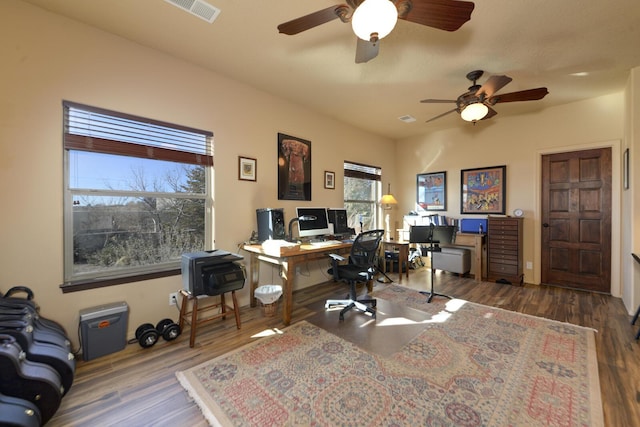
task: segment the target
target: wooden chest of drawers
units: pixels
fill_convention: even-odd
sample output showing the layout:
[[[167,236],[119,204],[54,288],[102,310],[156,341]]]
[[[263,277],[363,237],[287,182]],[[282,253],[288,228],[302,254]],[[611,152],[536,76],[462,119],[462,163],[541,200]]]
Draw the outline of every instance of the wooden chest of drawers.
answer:
[[[487,234],[488,244],[488,270],[487,275],[489,281],[506,281],[512,284],[522,285],[524,276],[523,271],[523,219],[512,217],[489,217]]]

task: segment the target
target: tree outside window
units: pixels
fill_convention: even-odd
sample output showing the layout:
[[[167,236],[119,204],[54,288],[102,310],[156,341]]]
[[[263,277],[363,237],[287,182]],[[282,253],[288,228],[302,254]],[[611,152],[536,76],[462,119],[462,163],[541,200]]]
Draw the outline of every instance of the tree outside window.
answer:
[[[212,161],[209,133],[72,103],[65,102],[65,229],[65,286],[76,282],[117,277],[130,277],[179,268],[182,253],[203,250],[211,244],[209,215],[205,215],[207,202],[211,197],[208,175],[211,171]]]
[[[379,199],[381,192],[381,168],[373,166],[364,165],[352,162],[344,162],[344,202],[348,218],[348,226],[355,229],[357,233],[377,228],[378,218],[377,200]]]

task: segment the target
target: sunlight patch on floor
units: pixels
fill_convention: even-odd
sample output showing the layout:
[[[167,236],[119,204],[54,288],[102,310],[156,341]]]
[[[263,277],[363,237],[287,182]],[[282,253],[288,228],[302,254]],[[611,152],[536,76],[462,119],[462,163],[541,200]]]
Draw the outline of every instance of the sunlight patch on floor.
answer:
[[[283,331],[277,328],[274,328],[270,329],[265,329],[265,330],[251,336],[251,338],[259,338],[271,336],[276,335],[280,335],[284,333]]]

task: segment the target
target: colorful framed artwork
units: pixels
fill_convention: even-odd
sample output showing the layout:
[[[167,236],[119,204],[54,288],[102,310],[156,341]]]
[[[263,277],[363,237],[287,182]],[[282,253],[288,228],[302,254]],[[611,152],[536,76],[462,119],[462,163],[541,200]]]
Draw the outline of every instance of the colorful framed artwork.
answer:
[[[257,181],[257,159],[239,156],[238,158],[239,162],[238,171],[238,180]]]
[[[287,135],[282,133],[278,133],[278,200],[311,200],[311,142],[303,139]]]
[[[429,211],[446,211],[446,172],[442,172],[418,174],[417,177],[417,203],[420,208]]]
[[[329,171],[325,171],[324,184],[324,188],[329,189],[335,189],[335,172]]]
[[[499,166],[461,170],[461,214],[505,214],[506,198],[506,166]]]

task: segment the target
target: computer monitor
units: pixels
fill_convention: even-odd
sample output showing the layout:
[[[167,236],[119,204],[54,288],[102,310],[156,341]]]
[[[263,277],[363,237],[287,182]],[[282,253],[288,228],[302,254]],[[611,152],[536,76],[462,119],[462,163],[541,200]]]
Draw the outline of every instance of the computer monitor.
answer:
[[[298,207],[296,210],[298,218],[305,216],[308,217],[315,217],[315,219],[309,220],[298,220],[298,237],[310,237],[328,235],[330,234],[328,217],[326,208],[316,208]]]
[[[333,225],[333,230],[334,234],[338,235],[342,234],[346,234],[350,232],[348,225],[347,217],[347,213],[346,209],[329,209],[327,210],[329,222]]]

